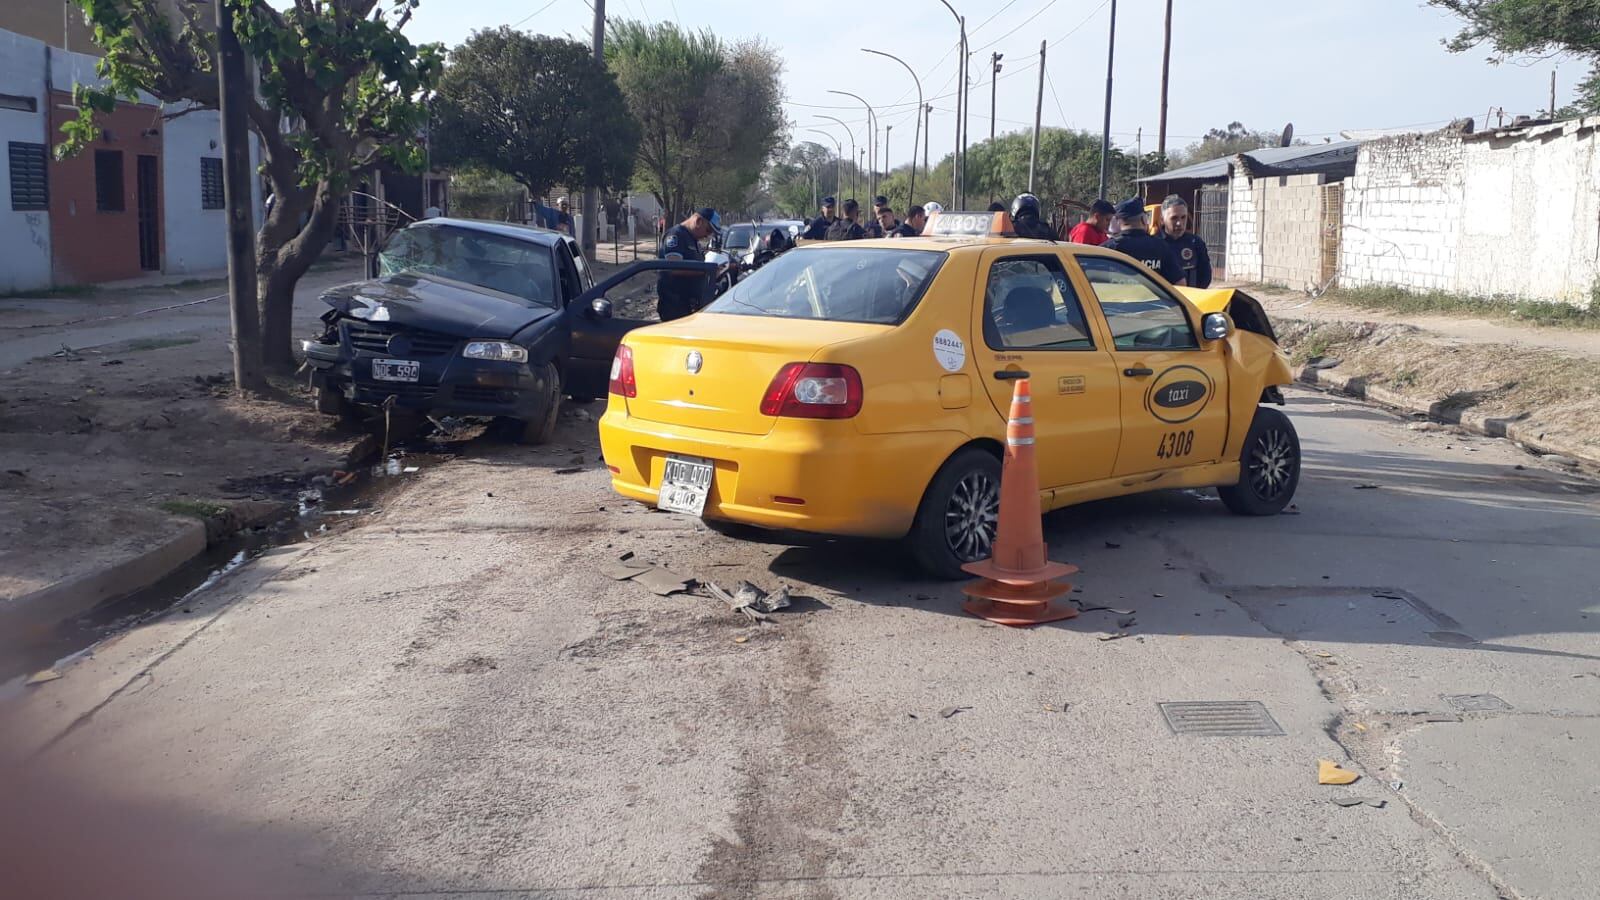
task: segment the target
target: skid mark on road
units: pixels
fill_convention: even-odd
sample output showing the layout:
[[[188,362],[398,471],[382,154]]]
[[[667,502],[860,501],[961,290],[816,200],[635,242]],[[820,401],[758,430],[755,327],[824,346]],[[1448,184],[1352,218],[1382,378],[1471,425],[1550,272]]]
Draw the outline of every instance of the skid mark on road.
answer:
[[[764,642],[759,663],[729,685],[730,695],[739,697],[736,715],[753,725],[740,761],[744,779],[733,818],[736,840],[717,839],[696,878],[715,886],[700,895],[705,900],[736,900],[768,894],[777,879],[787,879],[795,897],[817,900],[839,896],[824,878],[839,851],[835,842],[820,836],[833,834],[843,815],[854,775],[841,740],[832,728],[839,716],[827,700],[824,687],[825,661],[802,622],[784,625],[784,641]]]

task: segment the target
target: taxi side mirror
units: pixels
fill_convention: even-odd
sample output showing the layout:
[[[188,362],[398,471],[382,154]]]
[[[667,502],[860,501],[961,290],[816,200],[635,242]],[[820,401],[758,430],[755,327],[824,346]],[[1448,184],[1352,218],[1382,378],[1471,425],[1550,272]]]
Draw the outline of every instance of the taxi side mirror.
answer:
[[[613,318],[613,307],[610,300],[603,298],[597,298],[591,301],[590,308],[591,317],[600,320],[607,320]]]
[[[1207,313],[1202,320],[1202,333],[1204,338],[1209,341],[1223,340],[1231,333],[1231,325],[1225,313]]]

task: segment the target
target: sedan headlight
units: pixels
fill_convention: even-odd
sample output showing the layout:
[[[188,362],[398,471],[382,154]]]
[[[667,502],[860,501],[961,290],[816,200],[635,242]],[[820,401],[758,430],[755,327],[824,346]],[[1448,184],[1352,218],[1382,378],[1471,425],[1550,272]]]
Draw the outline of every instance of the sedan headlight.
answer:
[[[516,363],[526,363],[529,357],[527,349],[519,345],[503,341],[472,341],[467,344],[462,355],[467,358],[501,361]]]

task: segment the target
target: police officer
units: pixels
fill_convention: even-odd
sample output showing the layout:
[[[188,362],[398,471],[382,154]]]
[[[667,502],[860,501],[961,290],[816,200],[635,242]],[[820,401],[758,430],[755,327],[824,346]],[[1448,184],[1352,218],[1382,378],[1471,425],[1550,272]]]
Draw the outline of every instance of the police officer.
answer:
[[[703,294],[705,275],[701,272],[664,271],[657,277],[658,313],[661,321],[670,321],[688,316],[695,311]],[[699,242],[712,234],[714,230],[715,209],[707,207],[699,210],[668,230],[663,238],[658,256],[665,260],[704,261]]]
[[[1106,248],[1124,253],[1157,272],[1172,285],[1184,285],[1184,273],[1176,253],[1165,239],[1149,234],[1149,224],[1142,200],[1135,196],[1116,205],[1116,215],[1122,226],[1121,230],[1104,244]]]
[[[923,206],[914,205],[909,207],[905,221],[896,227],[891,234],[892,237],[912,237],[920,235],[926,222],[926,214]]]
[[[1187,286],[1208,289],[1212,280],[1212,268],[1207,245],[1198,235],[1188,230],[1190,211],[1184,200],[1176,194],[1167,196],[1162,204],[1163,236],[1177,255],[1184,272]]]
[[[1010,212],[1015,232],[1018,237],[1035,238],[1056,241],[1058,237],[1053,228],[1042,221],[1040,205],[1037,197],[1030,193],[1024,193],[1017,196],[1012,204]]]
[[[822,202],[821,214],[810,221],[805,231],[801,233],[800,238],[808,240],[826,240],[828,228],[837,220],[835,213],[835,198],[827,195]]]
[[[862,239],[865,235],[865,230],[857,221],[859,214],[859,204],[853,199],[847,199],[843,205],[843,217],[833,222],[827,230],[826,239],[830,241]]]

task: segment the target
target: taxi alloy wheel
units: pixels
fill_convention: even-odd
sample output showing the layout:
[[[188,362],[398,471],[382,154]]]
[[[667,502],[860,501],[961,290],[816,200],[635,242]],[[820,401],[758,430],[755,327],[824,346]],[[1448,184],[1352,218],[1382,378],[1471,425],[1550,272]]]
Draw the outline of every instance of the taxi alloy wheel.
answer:
[[[991,551],[998,519],[999,499],[999,484],[987,471],[975,470],[968,473],[957,482],[945,512],[945,529],[946,539],[955,556],[967,562],[989,558]]]
[[[1275,515],[1287,506],[1295,494],[1301,470],[1300,446],[1297,434],[1289,418],[1278,410],[1259,407],[1246,438],[1240,461],[1240,476],[1237,484],[1219,488],[1218,494],[1230,510],[1241,515]]]
[[[932,577],[947,580],[958,580],[970,577],[960,569],[963,564],[987,558],[991,553],[998,516],[1001,464],[995,454],[976,447],[967,447],[954,454],[935,475],[925,492],[906,542],[919,567]]]

